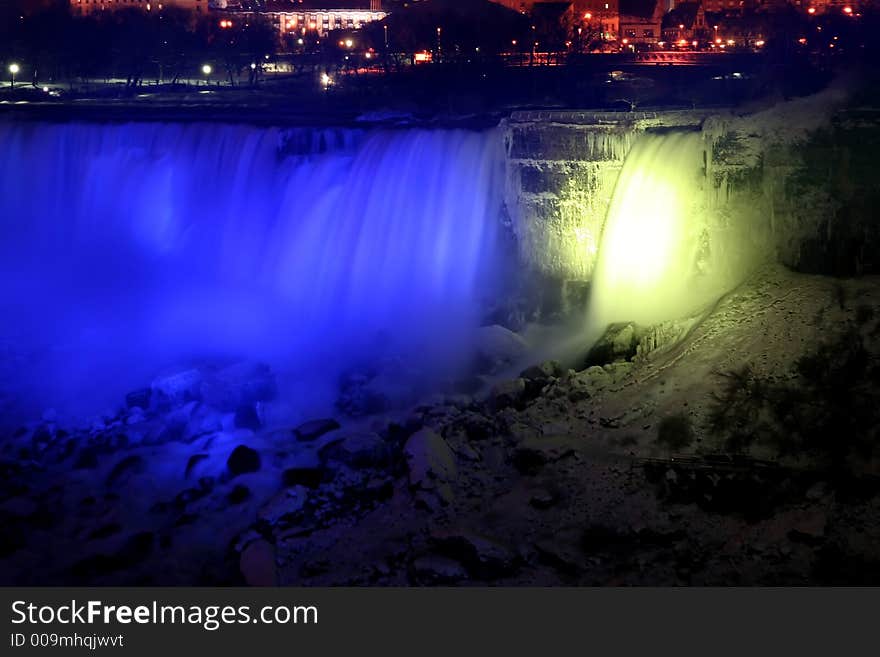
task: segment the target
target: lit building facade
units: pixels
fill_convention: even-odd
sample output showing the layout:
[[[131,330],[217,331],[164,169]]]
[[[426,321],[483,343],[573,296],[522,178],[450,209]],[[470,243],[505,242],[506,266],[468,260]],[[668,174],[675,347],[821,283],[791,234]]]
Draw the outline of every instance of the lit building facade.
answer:
[[[316,37],[321,38],[336,29],[356,30],[371,22],[384,19],[387,14],[382,8],[382,0],[272,0],[261,4],[256,9],[248,3],[234,0],[214,0],[214,6],[218,9],[230,12],[238,12],[258,14],[269,18],[277,27],[281,36]]]
[[[663,3],[659,0],[652,3],[621,3],[621,11],[619,19],[620,40],[625,45],[637,46],[642,45],[654,46],[662,40],[662,23],[665,12]]]
[[[578,0],[573,3],[575,14],[588,25],[598,32],[602,40],[608,41],[617,39],[620,32],[620,9],[618,0]]]

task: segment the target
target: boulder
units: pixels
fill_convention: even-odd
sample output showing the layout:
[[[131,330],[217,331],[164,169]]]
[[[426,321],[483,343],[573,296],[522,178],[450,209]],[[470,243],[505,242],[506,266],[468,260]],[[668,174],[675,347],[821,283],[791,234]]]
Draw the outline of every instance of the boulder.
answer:
[[[302,486],[294,486],[281,491],[272,498],[259,510],[258,515],[259,519],[267,522],[271,525],[275,524],[285,517],[290,516],[302,509],[307,499],[308,493],[307,489]]]
[[[490,391],[489,400],[495,411],[510,407],[519,408],[525,400],[527,387],[525,379],[521,378],[503,381],[494,385]]]
[[[227,467],[229,471],[233,476],[258,471],[261,466],[260,454],[253,449],[245,445],[238,445],[231,453],[227,460]]]
[[[449,531],[444,530],[432,535],[432,541],[439,553],[464,565],[469,575],[474,578],[486,580],[496,579],[516,572],[518,559],[516,553],[496,539],[469,530]]]
[[[208,404],[224,412],[232,412],[242,406],[273,400],[277,395],[277,384],[274,375],[266,364],[244,361],[213,371],[206,373],[200,385],[201,398]]]
[[[262,424],[256,405],[251,403],[241,405],[235,410],[234,421],[234,427],[248,429],[253,431],[257,431],[261,428]]]
[[[379,467],[389,463],[392,455],[390,445],[382,437],[375,433],[363,432],[349,434],[322,447],[318,452],[322,459],[339,461],[353,467]]]
[[[330,432],[340,428],[340,424],[334,419],[331,418],[319,419],[306,422],[300,425],[292,431],[297,440],[304,442],[311,442]]]
[[[309,488],[317,488],[323,483],[332,480],[333,473],[322,467],[298,466],[285,469],[282,473],[282,480],[284,485],[289,487],[298,486],[303,486]]]
[[[545,383],[563,376],[564,372],[562,365],[558,361],[552,360],[548,360],[536,365],[532,365],[521,372],[520,377],[528,381],[537,381]]]
[[[412,486],[432,488],[435,481],[449,482],[457,478],[457,468],[454,454],[449,446],[441,436],[430,429],[424,428],[411,435],[404,447],[404,453],[409,469],[409,481]]]
[[[164,407],[169,407],[200,399],[201,395],[202,373],[195,368],[176,372],[156,378],[151,385],[151,398],[155,406]]]
[[[152,392],[152,388],[145,388],[128,393],[125,398],[127,408],[134,408],[136,407],[145,410],[149,408]]]
[[[588,353],[585,364],[589,366],[594,365],[603,365],[619,361],[629,361],[636,355],[639,341],[645,332],[644,329],[632,323],[616,323],[608,326],[604,334],[593,346]]]
[[[529,348],[528,343],[516,333],[499,325],[480,327],[477,338],[477,352],[479,369],[490,372],[496,372],[524,358]]]

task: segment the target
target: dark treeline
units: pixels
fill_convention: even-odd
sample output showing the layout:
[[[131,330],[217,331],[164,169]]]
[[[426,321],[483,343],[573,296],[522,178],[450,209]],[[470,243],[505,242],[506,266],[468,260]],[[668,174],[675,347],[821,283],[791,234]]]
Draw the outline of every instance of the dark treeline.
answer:
[[[258,17],[251,17],[246,21],[235,21],[231,27],[221,27],[217,16],[203,16],[173,7],[150,11],[132,8],[81,16],[72,14],[66,5],[52,6],[31,15],[20,14],[13,6],[3,3],[0,18],[0,61],[21,62],[22,82],[46,83],[107,78],[125,79],[127,88],[134,88],[148,81],[177,82],[180,78],[200,75],[201,67],[208,62],[217,73],[224,72],[232,84],[243,72],[252,84],[267,57],[273,54],[276,46],[275,31],[269,22]]]

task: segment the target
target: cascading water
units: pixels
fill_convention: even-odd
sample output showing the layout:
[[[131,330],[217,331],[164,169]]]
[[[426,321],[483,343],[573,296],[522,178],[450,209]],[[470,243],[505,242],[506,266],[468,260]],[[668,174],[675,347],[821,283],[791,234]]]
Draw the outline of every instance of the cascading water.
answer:
[[[633,321],[647,325],[682,316],[707,300],[709,293],[705,280],[699,280],[699,260],[703,223],[697,220],[700,200],[703,144],[699,132],[674,132],[661,134],[644,134],[636,142],[626,158],[615,188],[603,230],[592,286],[589,313],[590,331],[599,333],[611,322]]]
[[[377,336],[385,335],[395,350],[417,354],[420,368],[453,367],[479,317],[481,295],[490,296],[498,259],[496,225],[502,197],[503,151],[497,132],[417,130],[350,133],[340,144],[321,138],[319,152],[286,157],[292,131],[212,124],[76,124],[0,124],[0,262],[3,365],[0,385],[20,403],[83,410],[118,401],[122,393],[146,382],[162,368],[192,359],[221,357],[262,359],[305,380],[307,389],[332,381],[347,361],[377,351]]]

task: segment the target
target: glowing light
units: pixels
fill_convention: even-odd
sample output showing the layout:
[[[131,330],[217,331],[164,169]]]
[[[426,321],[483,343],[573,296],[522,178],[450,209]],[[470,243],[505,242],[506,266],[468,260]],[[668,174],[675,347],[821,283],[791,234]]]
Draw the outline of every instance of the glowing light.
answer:
[[[759,40],[755,42],[755,46],[758,47],[762,47],[765,45],[765,41],[763,40]]]
[[[303,45],[304,41],[302,38],[298,38],[297,40],[297,44],[299,45]]]
[[[44,86],[43,85],[42,90],[44,93],[48,93],[49,92],[49,88],[48,86]]]
[[[590,20],[592,18],[592,14],[590,12],[586,12],[584,15],[584,17],[586,20]]]
[[[734,45],[735,43],[736,42],[732,39],[728,39],[726,42],[727,45]]]
[[[802,37],[798,39],[798,43],[802,45],[806,44],[807,43],[807,39]]]
[[[324,88],[327,88],[332,85],[333,81],[331,77],[326,73],[323,73],[321,77],[321,83]]]
[[[20,70],[20,66],[16,63],[12,63],[9,67],[9,72],[13,75],[14,75],[18,74]]]
[[[696,197],[702,156],[702,141],[697,133],[678,133],[666,135],[643,135],[635,144],[627,157],[618,179],[602,233],[594,277],[590,312],[592,320],[602,325],[618,321],[633,321],[649,324],[679,316],[700,296],[694,290],[693,272],[699,241],[699,224],[695,221],[693,204]]]
[[[354,47],[353,46],[353,40],[351,39],[346,39],[344,43],[345,47],[350,48]]]
[[[201,70],[204,75],[209,75],[212,73],[212,69],[211,65],[207,64],[206,64],[204,65],[203,65]]]
[[[716,44],[720,44],[722,43],[722,39],[720,38],[716,38],[715,41]]]
[[[227,19],[224,19],[219,22],[219,26],[223,29],[228,29],[234,26],[232,21]]]
[[[846,14],[851,15],[853,14],[853,10],[852,7],[848,6],[846,6],[843,8],[843,12]]]

